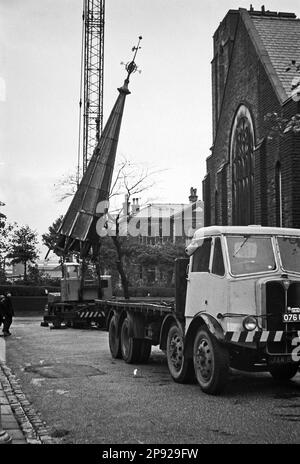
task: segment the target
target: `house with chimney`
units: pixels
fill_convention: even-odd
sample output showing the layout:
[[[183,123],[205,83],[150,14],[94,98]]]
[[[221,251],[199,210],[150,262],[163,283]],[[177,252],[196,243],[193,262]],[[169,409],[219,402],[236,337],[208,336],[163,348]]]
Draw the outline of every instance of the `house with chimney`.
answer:
[[[119,235],[131,239],[138,245],[145,245],[144,250],[149,253],[149,247],[164,247],[167,253],[174,249],[170,245],[178,245],[177,250],[184,254],[184,250],[192,238],[194,232],[204,224],[204,213],[203,202],[198,199],[197,190],[196,188],[191,187],[187,203],[152,203],[141,207],[138,198],[133,198],[131,203],[126,195],[122,208],[122,212],[119,219]],[[173,263],[170,269],[162,271],[161,267],[154,264],[149,264],[146,266],[133,262],[131,258],[125,259],[127,271],[131,281],[134,282],[136,287],[146,285],[165,286],[171,285],[173,277],[173,272],[174,268]],[[111,224],[113,230],[115,217],[111,216],[112,220]]]
[[[128,235],[135,236],[139,243],[150,245],[166,243],[181,243],[188,244],[196,230],[204,225],[204,214],[203,202],[198,199],[196,188],[190,187],[189,203],[151,203],[145,206],[140,207],[138,198],[133,198],[131,205],[128,201],[127,195],[123,204],[123,218],[120,222],[120,230],[123,231],[126,222],[126,231]]]

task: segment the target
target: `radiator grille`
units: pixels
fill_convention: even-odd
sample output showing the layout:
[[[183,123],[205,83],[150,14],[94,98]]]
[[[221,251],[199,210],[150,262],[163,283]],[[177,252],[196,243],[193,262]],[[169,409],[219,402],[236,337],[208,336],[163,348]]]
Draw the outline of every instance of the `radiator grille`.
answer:
[[[267,330],[271,330],[296,331],[300,330],[300,323],[291,323],[285,324],[282,320],[282,314],[287,311],[287,307],[300,307],[300,282],[291,283],[287,291],[281,281],[273,281],[266,284],[266,306],[267,326]],[[286,293],[287,292],[287,302],[286,299]]]
[[[300,323],[284,323],[282,319],[282,314],[287,311],[287,307],[300,307],[300,282],[295,282],[291,284],[287,290],[284,287],[282,281],[274,281],[266,283],[266,329],[270,331],[279,331],[288,332],[283,342],[275,342],[267,343],[267,348],[269,353],[290,353],[292,349],[291,341],[295,333],[300,330]]]

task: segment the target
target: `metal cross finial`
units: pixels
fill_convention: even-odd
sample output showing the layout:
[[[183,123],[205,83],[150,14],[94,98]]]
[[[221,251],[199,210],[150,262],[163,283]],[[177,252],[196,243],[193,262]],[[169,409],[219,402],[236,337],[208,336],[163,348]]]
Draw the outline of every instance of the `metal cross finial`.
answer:
[[[125,65],[125,68],[128,73],[127,78],[126,80],[128,81],[131,74],[137,71],[140,73],[142,72],[139,69],[138,71],[138,66],[136,65],[135,60],[138,50],[141,48],[140,43],[141,39],[142,41],[142,36],[139,36],[139,40],[137,46],[135,46],[131,49],[134,53],[133,59],[129,62],[126,64],[123,62],[121,62],[121,65]]]

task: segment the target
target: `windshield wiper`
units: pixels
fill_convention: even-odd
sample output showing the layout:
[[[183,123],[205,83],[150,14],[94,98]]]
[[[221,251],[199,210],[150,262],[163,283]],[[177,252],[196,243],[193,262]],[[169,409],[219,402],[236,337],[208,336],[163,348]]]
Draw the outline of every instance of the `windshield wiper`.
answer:
[[[251,236],[246,236],[248,237],[245,237],[243,242],[241,244],[239,248],[234,252],[233,257],[235,257],[238,253],[248,240],[250,237]]]

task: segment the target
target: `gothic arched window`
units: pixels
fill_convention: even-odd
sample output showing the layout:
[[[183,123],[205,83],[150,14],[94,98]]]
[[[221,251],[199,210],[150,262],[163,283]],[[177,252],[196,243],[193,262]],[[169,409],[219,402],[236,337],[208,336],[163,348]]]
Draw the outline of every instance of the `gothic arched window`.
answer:
[[[235,116],[232,128],[231,137],[230,155],[232,174],[232,209],[233,217],[232,221],[234,225],[246,225],[254,223],[254,148],[255,142],[253,124],[250,112],[246,106],[241,105],[238,110]]]

